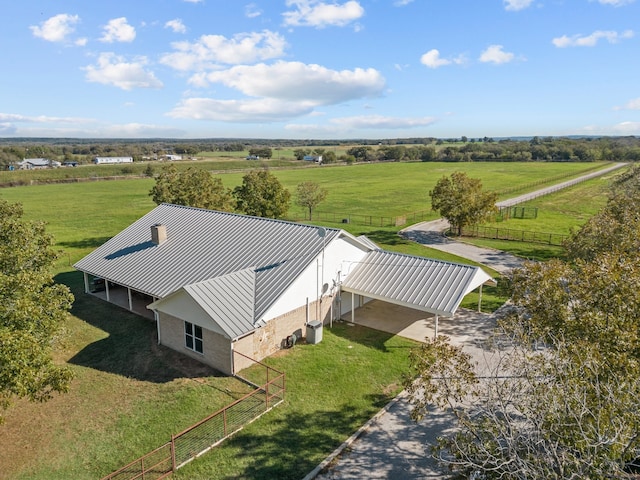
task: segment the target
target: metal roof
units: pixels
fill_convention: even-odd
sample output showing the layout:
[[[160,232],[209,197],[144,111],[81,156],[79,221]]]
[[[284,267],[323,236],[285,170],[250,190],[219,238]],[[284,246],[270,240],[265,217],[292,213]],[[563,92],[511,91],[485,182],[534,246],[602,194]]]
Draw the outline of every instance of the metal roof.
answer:
[[[215,322],[228,338],[234,339],[252,331],[263,323],[254,323],[254,297],[256,273],[254,268],[249,268],[228,275],[185,286],[172,294],[151,304],[147,308],[173,314],[171,302],[174,297],[184,292],[200,307],[209,318]]]
[[[492,277],[478,267],[378,250],[369,252],[353,269],[342,284],[342,290],[444,316],[453,316],[465,295],[486,282],[494,283]]]
[[[283,221],[167,204],[161,204],[74,265],[76,269],[158,298],[163,298],[183,287],[230,274],[253,267],[255,271],[255,305],[253,322],[259,319],[322,250],[323,240],[318,233],[318,227]],[[157,246],[151,240],[151,227],[157,224],[166,226],[167,240]],[[324,242],[328,243],[342,234],[341,230],[326,228]]]

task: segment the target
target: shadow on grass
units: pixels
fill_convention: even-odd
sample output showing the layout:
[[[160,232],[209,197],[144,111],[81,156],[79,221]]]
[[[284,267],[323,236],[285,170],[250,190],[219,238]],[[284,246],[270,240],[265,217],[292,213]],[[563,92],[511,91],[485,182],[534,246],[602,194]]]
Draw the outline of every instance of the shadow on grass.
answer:
[[[390,397],[383,395],[367,395],[365,401],[372,406],[367,412],[351,407],[348,400],[338,409],[325,409],[321,407],[304,411],[292,411],[286,406],[280,407],[269,415],[258,420],[200,459],[178,471],[178,478],[216,478],[228,480],[241,478],[257,480],[261,479],[298,480],[310,472],[347,438],[376,413],[389,401]],[[403,478],[403,471],[395,471],[397,475],[389,478]],[[382,456],[386,444],[380,444],[380,453]],[[367,472],[362,472],[364,479]]]
[[[395,334],[374,329],[342,320],[338,321],[334,321],[330,332],[339,337],[345,339],[351,342],[357,343],[368,348],[372,348],[384,352],[390,351],[387,343],[391,338],[395,337]]]
[[[373,231],[364,232],[364,234],[378,245],[400,245],[409,244],[409,242],[400,236],[397,231],[377,230],[371,230]]]
[[[91,238],[88,238],[76,241],[58,242],[57,245],[68,248],[76,248],[81,249],[92,248],[96,248],[108,241],[112,237],[95,237]]]
[[[164,346],[157,344],[157,334],[155,322],[141,317],[128,311],[84,293],[83,288],[83,278],[81,272],[66,272],[56,276],[55,281],[69,286],[76,297],[70,313],[90,325],[107,333],[107,337],[88,344],[70,359],[69,363],[144,381],[160,383],[169,382],[178,378],[193,378],[223,376],[220,372]]]

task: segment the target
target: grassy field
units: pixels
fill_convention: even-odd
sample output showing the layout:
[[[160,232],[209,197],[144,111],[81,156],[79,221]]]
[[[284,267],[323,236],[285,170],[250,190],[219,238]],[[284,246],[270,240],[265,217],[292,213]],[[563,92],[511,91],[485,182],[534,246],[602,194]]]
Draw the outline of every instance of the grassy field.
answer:
[[[77,373],[70,392],[42,405],[20,401],[7,412],[7,422],[0,429],[6,439],[0,453],[0,478],[35,479],[98,478],[162,443],[177,432],[246,392],[244,385],[191,362],[168,349],[156,346],[154,325],[123,310],[82,294],[81,275],[71,269],[72,264],[154,207],[148,193],[154,180],[144,179],[19,187],[0,190],[0,198],[23,204],[27,218],[44,220],[64,253],[59,263],[56,280],[69,285],[77,296],[56,359],[67,364]],[[180,471],[177,478],[301,478],[399,390],[411,342],[363,328],[337,324],[325,331],[323,343],[294,349],[268,359],[269,364],[287,373],[287,403],[247,427],[222,447]],[[342,212],[365,211],[372,215],[389,215],[428,208],[428,191],[439,178],[461,168],[493,190],[520,185],[522,189],[535,182],[581,172],[593,165],[575,164],[439,164],[420,163],[357,165],[274,172],[291,191],[301,181],[314,180],[328,187],[331,193],[322,208]],[[565,222],[582,223],[601,199],[606,180],[587,182],[569,191],[538,200],[541,210],[557,210]],[[330,224],[345,228],[355,235],[366,234],[389,250],[453,260],[460,260],[399,238],[397,228]],[[494,309],[505,299],[485,288],[482,304]],[[241,173],[223,174],[223,181],[229,188],[240,183]],[[471,294],[463,305],[472,308],[477,299]],[[550,218],[542,215],[536,223],[554,225]]]

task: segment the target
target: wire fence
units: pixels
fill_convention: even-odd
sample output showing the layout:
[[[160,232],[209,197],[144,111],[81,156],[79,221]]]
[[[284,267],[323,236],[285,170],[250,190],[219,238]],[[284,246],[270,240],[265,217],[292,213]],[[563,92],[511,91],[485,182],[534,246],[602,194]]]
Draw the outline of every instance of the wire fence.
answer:
[[[569,236],[563,234],[536,232],[496,227],[477,226],[473,227],[463,227],[461,234],[462,236],[503,240],[517,241],[531,243],[537,243],[558,246],[562,246]]]
[[[313,212],[312,220],[320,222],[333,223],[352,224],[368,226],[391,227],[396,227],[419,222],[427,219],[433,217],[433,212],[430,210],[422,210],[395,216],[381,216],[360,214],[333,212]],[[304,220],[309,221],[309,216],[305,213]]]
[[[258,366],[259,377],[265,378],[265,382],[259,385],[238,375],[240,379],[254,386],[255,390],[230,404],[176,435],[172,435],[171,440],[160,447],[128,464],[115,472],[103,478],[102,480],[159,480],[167,477],[178,469],[207,452],[283,401],[285,394],[285,374],[235,351],[233,355],[239,355],[248,359]]]

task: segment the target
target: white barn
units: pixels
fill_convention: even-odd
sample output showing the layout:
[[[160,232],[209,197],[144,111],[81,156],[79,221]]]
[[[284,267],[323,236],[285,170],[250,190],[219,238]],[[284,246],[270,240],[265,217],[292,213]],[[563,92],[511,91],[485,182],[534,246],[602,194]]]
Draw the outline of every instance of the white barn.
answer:
[[[129,163],[133,163],[133,157],[103,157],[97,156],[93,158],[93,163],[97,164],[114,164]]]
[[[248,365],[234,357],[234,350],[258,361],[282,348],[286,338],[292,334],[303,336],[309,322],[329,323],[373,298],[443,316],[452,317],[465,295],[484,284],[493,282],[490,276],[477,267],[382,251],[366,238],[357,238],[342,230],[167,204],[161,204],[73,266],[84,273],[85,291],[90,292],[93,279],[101,279],[104,290],[96,294],[133,312],[152,314],[157,324],[158,342],[183,353],[228,374],[233,374]]]

